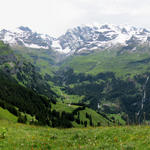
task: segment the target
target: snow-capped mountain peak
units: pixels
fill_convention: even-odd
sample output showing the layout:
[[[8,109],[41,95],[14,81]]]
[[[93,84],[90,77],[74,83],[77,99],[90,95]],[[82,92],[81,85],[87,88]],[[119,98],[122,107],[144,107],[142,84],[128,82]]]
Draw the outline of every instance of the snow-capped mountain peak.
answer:
[[[150,42],[150,31],[144,28],[139,28],[128,25],[123,25],[103,24],[95,24],[91,25],[83,25],[70,29],[67,30],[65,34],[57,38],[54,38],[46,34],[40,34],[36,32],[33,32],[30,28],[22,26],[12,30],[6,30],[4,29],[0,31],[0,40],[2,40],[7,43],[8,43],[13,46],[18,45],[33,48],[39,48],[48,49],[50,48],[61,53],[68,55],[75,53],[79,53],[88,51],[99,50],[103,50],[117,45],[126,46],[133,43],[139,44],[148,43]]]
[[[79,52],[89,50],[87,51],[96,49],[95,50],[100,49],[98,50],[109,48],[118,44],[121,45],[128,45],[129,41],[134,40],[138,41],[139,44],[141,44],[149,41],[147,40],[150,39],[150,31],[146,29],[142,28],[138,28],[131,26],[127,25],[123,25],[103,24],[95,24],[93,25],[84,25],[78,26],[72,29],[67,30],[67,32],[63,35],[61,36],[57,39],[60,46],[57,46],[57,51],[63,52],[64,51],[65,53],[67,48],[68,52],[67,50],[68,53],[75,52]],[[53,44],[52,47],[53,45],[55,49],[55,47]]]
[[[6,43],[8,43],[12,46],[16,46],[17,45],[33,48],[38,48],[49,49],[49,48],[51,45],[53,38],[48,35],[42,34],[37,33],[32,31],[30,28],[22,26],[19,27],[14,29],[8,30],[3,29],[3,30],[0,31],[0,40],[2,40]]]

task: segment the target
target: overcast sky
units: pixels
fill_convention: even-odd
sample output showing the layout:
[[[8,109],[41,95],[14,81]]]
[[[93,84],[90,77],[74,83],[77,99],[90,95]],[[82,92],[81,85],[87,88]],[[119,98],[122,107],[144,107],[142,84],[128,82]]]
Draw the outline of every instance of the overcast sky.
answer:
[[[83,24],[89,24],[98,23],[103,24],[107,23],[116,24],[126,24],[150,28],[150,0],[0,0],[0,28],[14,28],[21,25],[29,27],[35,31],[43,33],[47,33],[51,35],[56,37],[64,33],[69,28],[75,27],[75,26]]]

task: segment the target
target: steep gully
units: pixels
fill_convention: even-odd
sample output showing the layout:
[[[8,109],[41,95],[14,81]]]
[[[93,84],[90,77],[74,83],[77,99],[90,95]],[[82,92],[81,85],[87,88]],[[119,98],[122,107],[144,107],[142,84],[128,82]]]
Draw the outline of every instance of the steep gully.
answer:
[[[139,119],[140,120],[142,109],[143,111],[144,104],[146,100],[146,86],[149,80],[149,75],[146,79],[146,80],[143,87],[143,97],[142,98],[140,110],[138,111],[137,116]]]

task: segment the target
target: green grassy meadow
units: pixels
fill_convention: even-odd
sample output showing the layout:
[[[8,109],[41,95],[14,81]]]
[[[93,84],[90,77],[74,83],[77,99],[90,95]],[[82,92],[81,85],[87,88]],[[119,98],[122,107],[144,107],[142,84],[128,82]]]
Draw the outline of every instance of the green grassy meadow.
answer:
[[[44,75],[46,73],[50,74],[51,76],[52,74],[52,72],[58,67],[54,67],[53,65],[55,61],[55,58],[50,50],[38,49],[39,50],[35,49],[22,47],[17,47],[13,48],[14,53],[21,56],[21,57],[23,56],[25,60],[26,60],[32,63],[37,67],[40,68],[40,73]]]
[[[93,126],[97,126],[98,122],[100,122],[102,126],[106,126],[108,125],[108,121],[111,126],[113,123],[109,121],[101,115],[99,114],[95,111],[91,109],[86,107],[84,110],[80,110],[79,112],[80,120],[84,122],[85,121],[87,121],[87,126],[90,126],[89,123],[90,125],[90,122],[88,118],[86,118],[86,114],[87,112],[90,116],[91,114],[93,125]],[[71,105],[59,102],[58,101],[56,105],[53,104],[52,107],[53,111],[55,109],[57,111],[61,113],[65,110],[65,112],[70,113],[71,113],[76,109],[80,107],[80,106],[75,105]],[[82,127],[85,126],[81,124],[77,124],[74,120],[72,123],[74,127]],[[77,115],[75,115],[76,120],[77,119]],[[122,121],[121,119],[120,123]]]
[[[86,128],[82,128],[60,129],[46,127],[36,126],[25,125],[16,123],[16,124],[6,121],[0,119],[0,129],[1,135],[4,127],[7,131],[4,138],[0,137],[0,150],[54,150],[52,149],[59,150],[80,150],[78,149],[85,150],[146,150],[150,149],[150,126],[122,126],[102,127],[98,127],[94,128],[90,127]]]
[[[135,75],[149,70],[149,66],[150,62],[149,61],[145,62],[142,62],[142,60],[149,59],[150,57],[150,52],[148,51],[144,53],[141,52],[133,53],[126,52],[126,53],[119,55],[117,55],[117,50],[107,51],[97,52],[84,56],[80,56],[82,55],[77,56],[69,57],[66,61],[62,63],[61,67],[64,68],[67,66],[72,68],[78,73],[84,73],[91,74],[95,75],[101,72],[114,72],[119,76],[123,76],[127,74]]]
[[[136,126],[125,126],[126,122],[122,119],[121,115],[115,114],[107,114],[108,119],[95,111],[89,108],[82,109],[78,111],[76,115],[73,116],[75,120],[71,122],[74,128],[65,129],[63,128],[51,128],[47,126],[41,126],[29,125],[31,119],[33,118],[27,114],[27,124],[23,124],[17,123],[18,118],[12,114],[7,110],[0,107],[0,150],[81,150],[146,150],[150,150],[150,126],[146,125]],[[37,50],[33,49],[16,48],[14,51],[17,55],[23,54],[24,58],[32,63],[40,69],[40,73],[44,76],[46,73],[52,76],[54,72],[60,68],[70,67],[74,69],[76,73],[82,73],[95,75],[101,72],[115,72],[119,76],[125,76],[129,74],[133,76],[144,72],[149,71],[150,59],[150,52],[149,48],[145,53],[140,52],[138,53],[124,53],[121,55],[117,55],[117,51],[105,51],[90,54],[85,56],[80,55],[74,56],[76,57],[71,56],[63,62],[58,65],[59,60],[55,62],[55,54],[50,51],[43,50],[39,50],[37,55]],[[82,106],[72,105],[69,103],[77,103],[81,101],[84,96],[74,95],[69,95],[63,91],[53,83],[49,81],[49,85],[51,85],[53,90],[60,96],[57,100],[57,104],[52,104],[52,110],[58,111],[61,117],[63,110],[67,113],[71,113]],[[122,126],[115,125],[111,119],[112,117],[120,122]],[[82,122],[87,122],[87,127],[84,127],[85,124],[77,123],[78,116]],[[89,118],[87,117],[87,113],[91,116],[93,124],[91,128]],[[6,63],[5,66],[9,67],[13,67],[14,63]],[[7,54],[4,50],[2,55],[6,55],[10,53],[8,50]],[[106,103],[110,105],[116,107],[111,103]],[[93,127],[98,125],[100,123],[100,127]]]
[[[12,114],[7,110],[0,107],[0,120],[5,120],[10,121],[16,123],[17,121],[17,117]]]

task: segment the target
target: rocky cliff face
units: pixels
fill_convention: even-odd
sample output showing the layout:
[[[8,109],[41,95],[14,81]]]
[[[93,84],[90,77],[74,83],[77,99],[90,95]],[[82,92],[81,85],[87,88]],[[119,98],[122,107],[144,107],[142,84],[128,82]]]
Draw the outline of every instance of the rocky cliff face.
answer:
[[[84,26],[79,26],[75,28],[68,30],[65,34],[58,38],[59,43],[61,46],[61,47],[60,51],[65,52],[67,51],[68,53],[75,52],[79,53],[84,51],[91,50],[89,51],[97,50],[97,49],[101,50],[112,47],[117,45],[126,46],[127,46],[134,43],[135,44],[141,44],[149,42],[150,36],[150,31],[147,30],[143,28],[137,28],[130,26],[126,26],[106,25],[86,25]]]
[[[32,32],[32,30],[30,28],[21,26],[21,27],[15,29],[10,31],[11,30],[6,30],[4,29],[0,31],[0,40],[5,41],[3,42],[8,43],[12,46],[18,45],[21,46],[33,48],[38,48],[49,49],[51,44],[52,44],[52,42],[53,38],[48,35],[36,33],[37,32]]]
[[[86,25],[78,26],[72,29],[70,29],[63,35],[57,38],[54,38],[48,35],[42,34],[37,33],[32,31],[30,28],[22,26],[14,30],[6,30],[4,29],[0,31],[0,40],[2,40],[6,43],[8,43],[13,46],[16,45],[33,48],[35,48],[40,49],[38,48],[48,49],[52,48],[53,50],[69,55],[75,53],[90,52],[94,50],[103,50],[107,48],[110,48],[117,45],[125,46],[142,44],[150,42],[150,31],[144,28],[138,28],[131,26],[120,26],[114,25],[107,24],[103,25]]]

